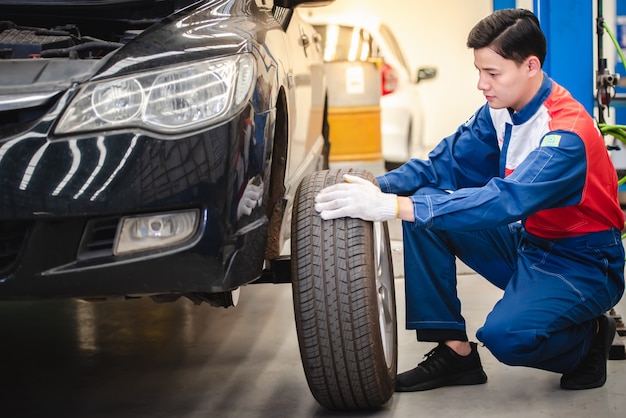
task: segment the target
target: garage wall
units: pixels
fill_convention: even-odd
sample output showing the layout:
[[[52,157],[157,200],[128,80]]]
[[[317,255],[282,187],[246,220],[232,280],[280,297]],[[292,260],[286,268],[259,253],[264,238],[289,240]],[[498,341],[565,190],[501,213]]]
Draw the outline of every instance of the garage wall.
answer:
[[[484,96],[476,89],[477,73],[473,65],[473,54],[465,45],[467,35],[475,23],[492,11],[493,0],[418,0],[337,0],[331,5],[319,9],[325,13],[330,12],[347,13],[361,15],[373,14],[390,25],[404,48],[411,66],[415,69],[420,66],[435,65],[439,70],[438,78],[420,84],[425,111],[425,140],[433,146],[442,138],[450,134],[480,106],[484,103]]]

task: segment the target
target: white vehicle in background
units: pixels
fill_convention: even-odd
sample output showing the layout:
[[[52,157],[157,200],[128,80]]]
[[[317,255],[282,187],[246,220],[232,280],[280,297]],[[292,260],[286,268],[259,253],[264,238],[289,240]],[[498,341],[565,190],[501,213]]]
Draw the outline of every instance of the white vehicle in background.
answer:
[[[381,116],[382,153],[387,169],[395,168],[411,158],[425,158],[429,151],[424,144],[424,126],[423,109],[418,86],[421,81],[434,78],[438,70],[434,67],[422,67],[413,72],[410,68],[404,52],[389,26],[373,18],[363,19],[359,17],[336,14],[325,14],[313,11],[304,17],[312,23],[321,36],[324,47],[324,60],[328,62],[351,61],[372,61],[381,60],[381,97],[380,102]]]

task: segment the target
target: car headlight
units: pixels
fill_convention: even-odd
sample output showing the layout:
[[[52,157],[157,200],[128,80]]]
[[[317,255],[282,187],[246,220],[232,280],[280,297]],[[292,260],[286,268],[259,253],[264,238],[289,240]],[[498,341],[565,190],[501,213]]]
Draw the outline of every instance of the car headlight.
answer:
[[[236,114],[248,100],[254,86],[255,74],[254,59],[249,53],[225,58],[205,61],[165,68],[155,71],[86,84],[72,101],[65,112],[56,128],[55,133],[62,134],[138,127],[164,133],[175,133],[222,121]]]

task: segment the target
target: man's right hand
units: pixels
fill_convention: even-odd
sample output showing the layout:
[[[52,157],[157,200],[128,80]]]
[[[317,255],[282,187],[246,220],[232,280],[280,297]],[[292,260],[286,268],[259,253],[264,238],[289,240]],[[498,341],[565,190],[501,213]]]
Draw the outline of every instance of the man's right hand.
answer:
[[[368,221],[384,221],[395,219],[398,214],[398,197],[394,194],[383,193],[380,188],[368,180],[345,173],[343,182],[325,188],[319,192],[315,199],[315,208],[323,219],[327,220],[345,217],[359,218]]]

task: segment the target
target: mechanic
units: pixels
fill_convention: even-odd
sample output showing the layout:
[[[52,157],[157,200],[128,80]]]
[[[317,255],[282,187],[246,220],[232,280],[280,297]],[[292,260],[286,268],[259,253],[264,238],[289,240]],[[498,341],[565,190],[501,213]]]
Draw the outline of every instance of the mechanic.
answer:
[[[479,22],[468,35],[467,46],[473,50],[479,88],[488,101],[453,134],[443,139],[424,161],[415,159],[377,178],[380,188],[358,177],[346,175],[345,182],[328,187],[317,194],[315,207],[323,219],[351,217],[372,221],[403,220],[407,329],[416,329],[418,341],[439,343],[416,368],[397,375],[396,391],[421,391],[449,385],[481,384],[487,381],[475,342],[469,342],[457,292],[456,257],[505,292],[475,335],[499,361],[509,365],[526,366],[562,374],[559,386],[564,389],[588,389],[605,385],[608,353],[616,331],[615,320],[604,314],[618,302],[624,291],[624,250],[620,235],[625,219],[617,198],[617,176],[604,142],[593,119],[571,95],[542,71],[547,45],[535,14],[523,9],[497,10]]]

